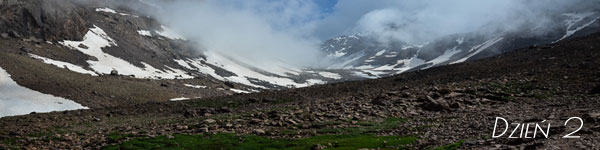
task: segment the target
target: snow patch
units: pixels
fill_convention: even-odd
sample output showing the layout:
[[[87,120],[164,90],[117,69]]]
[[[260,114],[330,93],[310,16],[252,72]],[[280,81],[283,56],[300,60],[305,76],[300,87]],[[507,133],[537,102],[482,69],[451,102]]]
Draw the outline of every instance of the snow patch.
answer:
[[[188,84],[184,84],[184,86],[192,88],[200,89],[204,89],[208,87],[207,86],[197,85]]]
[[[17,84],[4,69],[0,68],[0,117],[20,115],[28,114],[32,112],[45,112],[60,111],[82,109],[90,109],[87,107],[85,107],[73,101],[63,98],[57,97],[47,94],[46,94],[23,87]]]
[[[102,48],[106,47],[117,46],[114,40],[107,35],[102,29],[94,25],[94,27],[87,32],[82,41],[63,41],[59,43],[93,57],[97,58],[97,61],[91,60],[87,61],[91,68],[96,72],[103,74],[110,74],[111,70],[116,70],[123,75],[132,75],[138,78],[163,79],[174,79],[176,78],[185,79],[194,78],[184,71],[165,66],[168,69],[162,70],[157,69],[147,63],[141,62],[144,68],[138,67],[122,59],[113,56],[107,53],[103,52]],[[80,43],[89,47],[86,49],[79,47]]]
[[[342,78],[340,74],[329,72],[318,72],[319,75],[324,77],[326,78],[337,79],[335,80],[340,79]]]
[[[145,36],[152,36],[151,32],[146,30],[139,30],[137,31],[140,35]]]
[[[460,52],[460,50],[456,50],[457,47],[453,47],[455,48],[447,50],[443,54],[434,59],[427,62],[425,63],[433,63],[429,66],[422,69],[427,69],[450,60],[451,57],[456,54]]]
[[[384,54],[386,51],[385,49],[382,50],[376,53],[374,57],[380,56]]]
[[[473,56],[479,53],[493,45],[500,41],[504,39],[503,37],[498,36],[483,43],[479,45],[474,46],[473,48],[468,51],[471,52],[475,50],[475,52],[471,53],[465,57],[462,58],[458,60],[451,63],[449,64],[451,64],[461,63],[467,60]]]
[[[83,74],[89,74],[93,76],[97,76],[99,75],[94,72],[83,68],[83,67],[66,62],[65,62],[54,60],[40,56],[34,54],[30,54],[29,53],[30,57],[38,59],[43,61],[43,63],[54,65],[60,68],[68,69],[69,70]]]
[[[177,101],[188,100],[191,98],[181,97],[179,98],[173,98],[169,100],[171,101]]]
[[[113,9],[105,7],[106,8],[96,8],[95,11],[100,12],[104,12],[108,13],[117,14],[124,16],[126,16],[139,17],[139,16],[127,14],[125,13],[120,13],[116,11]]]
[[[251,92],[243,90],[231,88],[231,89],[228,90],[235,92],[236,93],[251,93]]]

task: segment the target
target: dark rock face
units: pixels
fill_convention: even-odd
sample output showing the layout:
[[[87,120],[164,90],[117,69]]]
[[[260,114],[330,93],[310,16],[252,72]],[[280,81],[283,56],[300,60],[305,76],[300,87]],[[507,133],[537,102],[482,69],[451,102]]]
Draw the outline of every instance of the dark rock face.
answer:
[[[45,39],[51,41],[65,39],[81,39],[85,34],[89,26],[85,19],[87,14],[80,8],[73,3],[64,2],[64,0],[7,0],[0,3],[0,32],[13,34],[11,36],[18,38],[22,36],[29,37],[31,36]]]

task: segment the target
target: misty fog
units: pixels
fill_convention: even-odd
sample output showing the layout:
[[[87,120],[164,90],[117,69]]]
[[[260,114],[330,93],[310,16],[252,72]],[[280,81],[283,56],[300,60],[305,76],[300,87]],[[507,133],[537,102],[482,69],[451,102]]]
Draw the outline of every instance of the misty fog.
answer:
[[[145,0],[156,7],[161,7],[154,10],[146,10],[164,24],[180,32],[190,39],[198,42],[201,50],[216,51],[258,67],[284,62],[288,64],[305,67],[322,67],[328,60],[320,51],[319,44],[324,40],[342,35],[360,33],[372,36],[381,41],[398,40],[414,44],[424,43],[449,34],[472,32],[491,32],[499,30],[517,30],[525,23],[543,27],[553,26],[546,21],[551,16],[575,10],[581,7],[592,7],[599,8],[598,1],[570,0],[527,1],[523,0],[457,0],[453,1],[441,0],[431,0],[427,1],[415,0],[380,0],[376,1],[354,0],[341,0],[336,3],[331,12],[322,12],[313,0],[287,0],[283,1],[263,0],[206,0],[202,1],[182,0],[163,1],[157,0]]]

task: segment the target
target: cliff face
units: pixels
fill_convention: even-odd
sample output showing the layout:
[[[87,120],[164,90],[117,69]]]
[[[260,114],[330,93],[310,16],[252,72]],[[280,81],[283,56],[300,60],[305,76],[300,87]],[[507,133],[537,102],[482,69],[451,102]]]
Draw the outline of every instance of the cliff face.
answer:
[[[16,38],[22,38],[34,37],[52,41],[68,39],[81,39],[87,31],[89,25],[84,18],[88,16],[87,12],[83,10],[84,8],[77,6],[77,3],[67,2],[64,0],[4,0],[0,2],[0,32],[5,33]]]

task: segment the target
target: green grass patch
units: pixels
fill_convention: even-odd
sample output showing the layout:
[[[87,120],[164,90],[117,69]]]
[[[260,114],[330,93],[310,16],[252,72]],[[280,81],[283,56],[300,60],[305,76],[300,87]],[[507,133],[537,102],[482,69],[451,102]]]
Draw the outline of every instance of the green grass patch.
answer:
[[[396,149],[400,149],[404,145],[413,143],[417,139],[414,137],[388,136],[362,135],[323,135],[300,139],[272,139],[254,135],[237,136],[233,134],[216,134],[207,136],[201,135],[187,135],[179,134],[170,139],[165,136],[161,136],[153,138],[143,138],[131,140],[118,145],[104,147],[105,150],[118,150],[141,149],[171,149],[175,150],[182,149],[221,149],[242,150],[271,149],[275,150],[279,149],[294,150],[300,150],[311,149],[317,145],[322,145],[328,147],[325,149],[336,150],[353,150],[363,148]]]
[[[115,132],[111,133],[107,136],[109,141],[114,142],[124,139],[128,137],[134,137],[134,135],[132,134],[123,134],[119,132]]]
[[[455,143],[439,147],[433,149],[436,150],[456,150],[462,146],[464,142],[464,140],[461,140]]]
[[[407,121],[407,119],[403,118],[388,118],[381,122],[363,121],[361,121],[357,123],[358,127],[340,128],[323,128],[317,131],[318,133],[327,134],[325,133],[340,134],[354,134],[375,133],[390,130],[395,128],[399,125]]]

